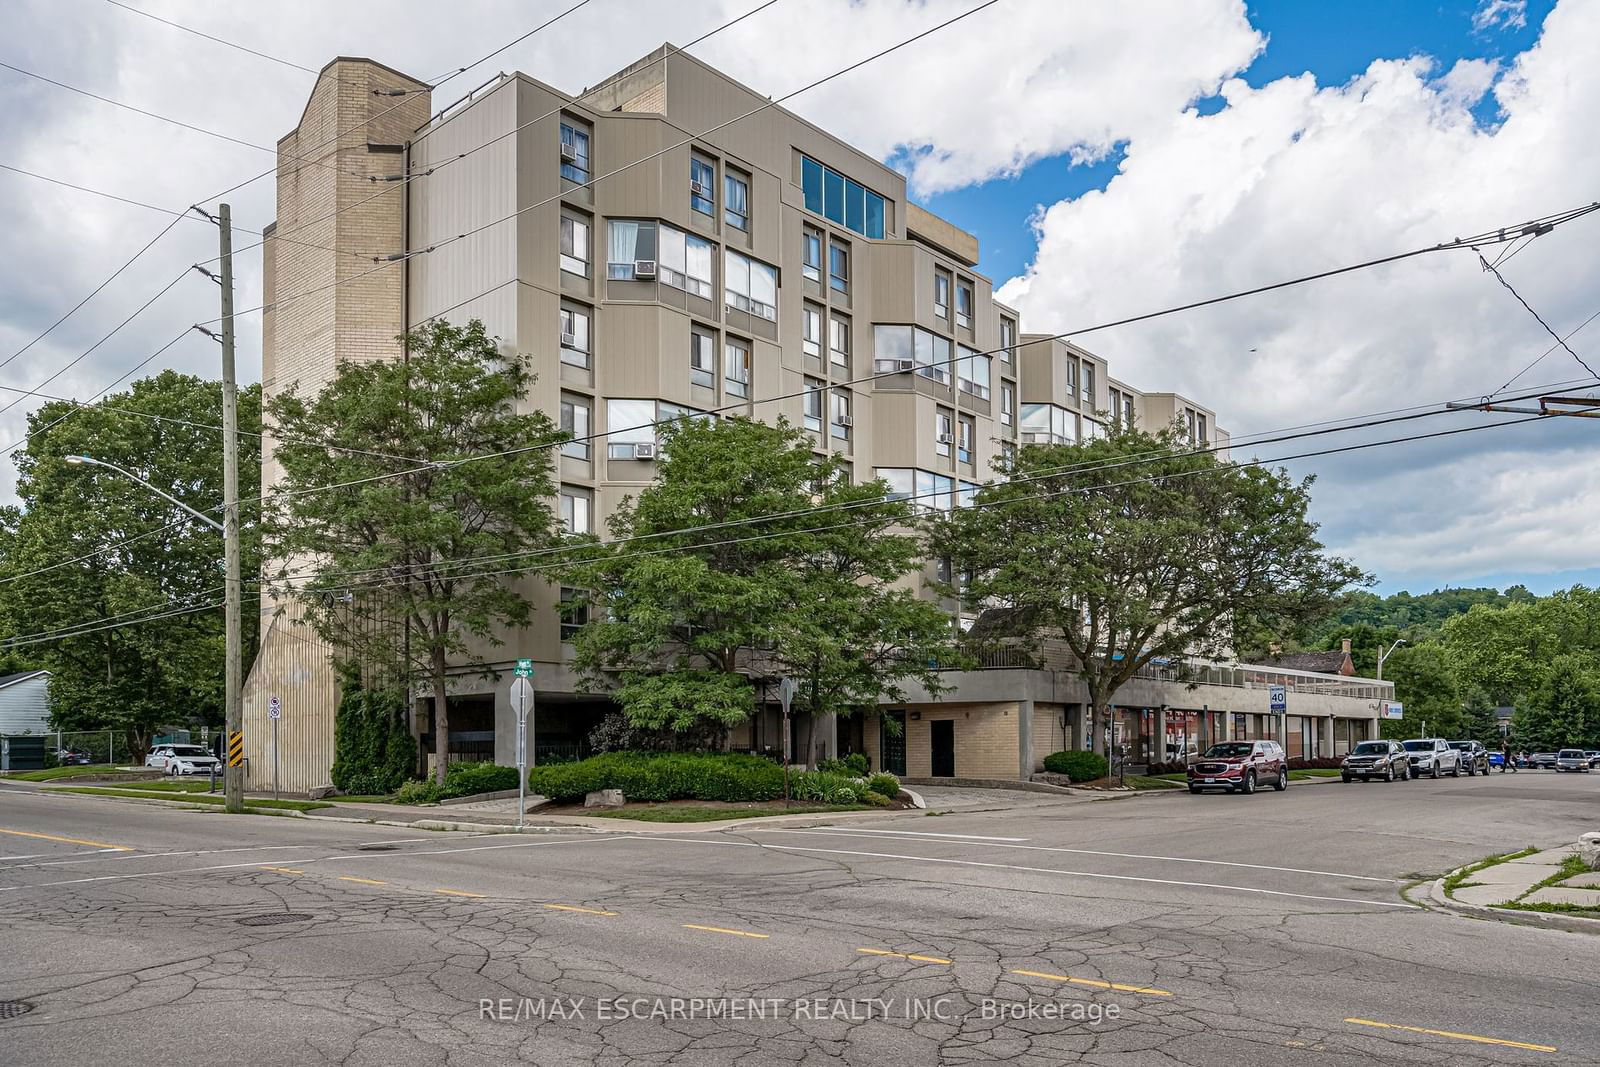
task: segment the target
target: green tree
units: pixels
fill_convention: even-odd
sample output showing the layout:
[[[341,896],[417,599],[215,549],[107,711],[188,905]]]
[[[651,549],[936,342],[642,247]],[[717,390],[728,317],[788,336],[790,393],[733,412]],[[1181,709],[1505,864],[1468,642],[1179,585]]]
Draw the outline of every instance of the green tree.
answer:
[[[1496,706],[1487,694],[1480,690],[1474,690],[1469,694],[1464,707],[1464,736],[1479,741],[1490,749],[1498,750],[1503,740],[1496,712]]]
[[[1419,736],[1425,729],[1426,736],[1459,739],[1467,736],[1467,725],[1463,710],[1462,696],[1449,654],[1443,646],[1436,642],[1415,646],[1401,646],[1385,661],[1385,678],[1394,682],[1397,697],[1404,706],[1404,720],[1385,720],[1380,724],[1383,736],[1396,739]]]
[[[1306,514],[1310,480],[1296,485],[1284,472],[1220,461],[1212,454],[1197,454],[1171,429],[1156,434],[1127,429],[1073,445],[1028,446],[999,468],[1004,479],[979,491],[975,507],[956,509],[935,535],[933,548],[971,576],[966,597],[1009,609],[1016,634],[1061,639],[1077,660],[1095,712],[1104,716],[1117,690],[1153,659],[1164,657],[1224,657],[1237,647],[1241,625],[1287,631],[1325,614],[1343,588],[1364,578],[1354,565],[1326,555]]]
[[[1594,747],[1600,739],[1600,676],[1589,656],[1567,652],[1554,658],[1540,681],[1519,705],[1513,716],[1513,732],[1519,746],[1538,751],[1553,751],[1566,746]]]
[[[120,730],[132,755],[142,759],[153,731],[160,727],[222,724],[224,663],[221,537],[132,479],[99,466],[67,464],[64,456],[84,455],[125,468],[200,511],[221,512],[221,384],[167,370],[85,409],[65,402],[46,403],[29,417],[29,445],[16,454],[22,507],[0,514],[0,618],[15,642],[36,634],[68,629],[77,635],[16,646],[13,650],[52,672],[50,691],[54,726],[66,730]],[[260,394],[257,386],[239,390],[241,500],[259,495]],[[259,572],[259,530],[244,509],[242,572],[247,579]],[[254,653],[258,612],[248,587],[243,615],[246,660]]]
[[[477,319],[463,327],[437,321],[401,339],[408,356],[400,361],[340,361],[335,377],[313,398],[286,390],[268,405],[284,476],[268,510],[269,549],[310,624],[337,650],[343,665],[387,680],[427,678],[432,688],[438,780],[444,780],[449,727],[447,681],[451,671],[484,669],[483,649],[502,644],[501,630],[529,623],[529,603],[515,585],[500,576],[519,556],[557,541],[547,501],[554,493],[550,444],[561,437],[544,413],[517,413],[533,380],[521,361],[502,352]]]
[[[617,682],[616,696],[634,727],[677,730],[689,746],[711,744],[752,713],[758,686],[788,675],[800,685],[793,708],[806,716],[808,735],[821,717],[874,706],[880,698],[901,699],[906,681],[915,680],[932,693],[942,692],[937,667],[955,665],[951,619],[937,605],[919,597],[912,581],[923,556],[911,504],[887,498],[883,482],[849,483],[837,457],[816,457],[808,436],[789,425],[727,419],[686,421],[666,428],[654,483],[619,508],[609,523],[617,543],[594,550],[562,580],[593,591],[591,621],[576,638],[577,664],[594,688]]]
[[[1540,602],[1516,602],[1500,609],[1478,604],[1464,614],[1453,617],[1443,625],[1441,633],[1458,681],[1468,689],[1480,689],[1500,705],[1518,704],[1543,675],[1553,657],[1563,652],[1561,636]]]

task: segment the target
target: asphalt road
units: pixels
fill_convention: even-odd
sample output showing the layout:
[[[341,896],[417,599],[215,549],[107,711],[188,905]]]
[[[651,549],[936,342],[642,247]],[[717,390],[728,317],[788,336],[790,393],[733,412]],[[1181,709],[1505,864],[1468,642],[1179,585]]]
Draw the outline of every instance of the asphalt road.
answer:
[[[0,1023],[0,1064],[253,1064],[787,1064],[1084,1063],[1116,1065],[1600,1063],[1600,1022],[1595,1016],[1600,937],[1466,919],[1409,905],[1401,886],[1496,851],[1563,844],[1600,825],[1600,776],[1543,773],[1384,784],[1301,784],[1251,797],[1167,795],[1106,801],[996,796],[993,809],[846,821],[830,827],[652,834],[470,835],[289,818],[235,817],[95,798],[0,789],[0,999],[35,1006]]]

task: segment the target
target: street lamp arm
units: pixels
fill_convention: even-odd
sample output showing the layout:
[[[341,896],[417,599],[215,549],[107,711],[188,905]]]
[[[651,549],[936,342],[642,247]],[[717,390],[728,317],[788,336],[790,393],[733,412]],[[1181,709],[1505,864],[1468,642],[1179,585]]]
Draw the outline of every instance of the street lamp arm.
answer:
[[[80,465],[85,464],[108,468],[140,484],[181,509],[188,514],[219,533],[224,532],[222,524],[190,506],[141,477],[115,464],[87,456],[76,455],[64,457],[70,465]]]

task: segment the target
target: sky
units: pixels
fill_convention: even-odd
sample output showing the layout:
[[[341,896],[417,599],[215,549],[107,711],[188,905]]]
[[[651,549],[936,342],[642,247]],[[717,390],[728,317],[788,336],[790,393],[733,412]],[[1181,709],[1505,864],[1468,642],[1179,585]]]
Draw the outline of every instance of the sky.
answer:
[[[1275,431],[1460,400],[1600,386],[1520,301],[1600,367],[1600,280],[1600,213],[1511,247],[1496,279],[1470,250],[1443,252],[1127,327],[1090,331],[1098,323],[1497,229],[1600,200],[1600,0],[1345,0],[1337,5],[1300,0],[1005,0],[794,100],[787,106],[906,172],[914,200],[979,236],[983,268],[1032,332],[1069,331],[1131,385],[1183,392],[1218,410],[1239,458],[1265,458],[1458,428],[1464,433],[1286,462],[1295,476],[1315,476],[1313,512],[1327,545],[1375,574],[1378,592],[1522,583],[1539,592],[1600,578],[1593,531],[1600,501],[1595,422],[1460,412],[1278,444],[1254,441]],[[346,0],[214,5],[195,0],[14,0],[0,9],[0,62],[178,120],[221,137],[149,118],[0,67],[0,165],[176,211],[254,178],[229,194],[238,227],[258,230],[272,219],[272,145],[299,117],[314,71],[334,55],[362,55],[434,79],[534,28],[575,0]],[[57,328],[44,332],[169,224],[170,216],[0,168],[0,453],[24,437],[35,400],[5,387],[89,399],[120,379],[166,368],[215,375],[216,345],[187,327],[216,316],[216,288],[187,266],[215,256],[215,230],[197,218],[180,221]],[[780,0],[692,51],[755,88],[779,96],[975,5],[978,0]],[[759,0],[593,0],[438,92],[438,106],[504,68],[577,92],[661,44],[691,41]],[[239,307],[259,305],[260,257],[239,233]],[[240,374],[259,373],[259,317],[241,318]],[[120,3],[278,58],[256,57],[125,9]],[[0,456],[0,502],[11,500],[15,470]]]

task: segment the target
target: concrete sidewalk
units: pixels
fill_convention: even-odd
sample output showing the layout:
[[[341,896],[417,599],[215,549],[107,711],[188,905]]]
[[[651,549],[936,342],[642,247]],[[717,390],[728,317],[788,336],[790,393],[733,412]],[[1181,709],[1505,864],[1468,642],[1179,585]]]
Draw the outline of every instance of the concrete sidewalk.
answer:
[[[1536,923],[1600,933],[1600,918],[1579,914],[1567,914],[1568,909],[1591,909],[1600,917],[1600,872],[1572,862],[1577,857],[1594,857],[1594,842],[1586,840],[1565,846],[1543,850],[1475,869],[1469,864],[1460,883],[1446,889],[1448,878],[1435,881],[1429,894],[1434,903],[1477,917]],[[1551,911],[1531,910],[1528,905],[1554,905]],[[1573,871],[1575,865],[1584,869]]]

